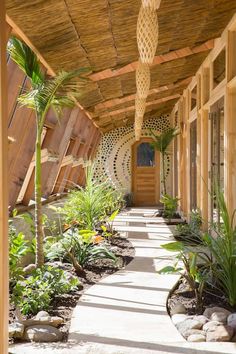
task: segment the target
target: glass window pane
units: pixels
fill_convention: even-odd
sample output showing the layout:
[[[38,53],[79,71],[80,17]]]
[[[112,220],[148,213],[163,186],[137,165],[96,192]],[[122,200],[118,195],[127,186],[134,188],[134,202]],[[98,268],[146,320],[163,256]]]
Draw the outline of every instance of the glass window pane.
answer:
[[[137,149],[137,166],[154,166],[155,164],[155,153],[154,149],[151,145],[150,143],[146,142],[140,144]]]

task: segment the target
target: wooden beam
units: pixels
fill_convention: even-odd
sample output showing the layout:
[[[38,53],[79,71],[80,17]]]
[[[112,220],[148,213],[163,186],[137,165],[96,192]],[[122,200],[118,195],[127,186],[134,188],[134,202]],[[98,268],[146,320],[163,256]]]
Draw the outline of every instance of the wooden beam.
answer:
[[[114,107],[123,103],[129,102],[130,101],[135,100],[136,94],[134,94],[120,98],[117,98],[105,101],[94,106],[96,112],[107,108]],[[191,81],[192,77],[189,77],[175,84],[171,84],[159,87],[152,89],[149,91],[149,95],[162,92],[181,87],[183,86],[185,88]]]
[[[8,322],[9,300],[9,284],[8,261],[8,186],[8,142],[7,119],[7,76],[6,55],[7,35],[5,17],[5,1],[3,0],[0,3],[0,182],[1,180],[0,187],[0,354],[8,354]]]
[[[198,46],[192,47],[194,48],[187,47],[173,51],[170,52],[166,54],[162,55],[155,56],[152,66],[160,65],[160,64],[181,58],[188,57],[188,56],[207,51],[213,48],[214,46],[214,39],[210,40],[209,40],[202,44]],[[97,73],[90,75],[90,79],[97,82],[98,81],[113,77],[115,77],[128,73],[135,71],[138,65],[138,61],[135,61],[119,69],[107,69]]]
[[[132,106],[121,109],[110,112],[99,116],[99,120],[105,117],[108,117],[115,116],[122,113],[127,112],[135,111],[135,107],[134,105]],[[166,102],[170,100],[175,99],[180,97],[180,94],[176,94],[174,95],[168,96],[160,99],[149,102],[146,103],[146,107],[153,106],[151,105],[156,105],[161,103]]]

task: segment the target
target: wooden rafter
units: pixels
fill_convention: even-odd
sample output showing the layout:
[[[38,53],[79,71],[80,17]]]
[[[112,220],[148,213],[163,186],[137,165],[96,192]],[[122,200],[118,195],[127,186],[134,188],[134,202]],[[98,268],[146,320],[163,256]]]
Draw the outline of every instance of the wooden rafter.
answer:
[[[213,40],[209,40],[202,44],[193,48],[187,47],[173,51],[170,52],[166,54],[162,55],[155,56],[153,63],[151,66],[159,65],[163,63],[182,58],[195,54],[207,51],[213,48],[214,46],[214,40],[212,39]],[[90,75],[90,79],[97,82],[98,81],[113,77],[115,77],[128,73],[135,71],[137,67],[139,61],[135,61],[119,69],[114,70],[110,69],[107,69],[97,73]]]

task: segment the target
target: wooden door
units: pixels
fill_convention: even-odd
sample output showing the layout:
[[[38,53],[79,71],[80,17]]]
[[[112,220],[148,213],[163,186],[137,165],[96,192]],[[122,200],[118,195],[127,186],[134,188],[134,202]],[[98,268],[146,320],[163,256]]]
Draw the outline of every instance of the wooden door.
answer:
[[[153,149],[151,145],[152,139],[150,138],[144,138],[134,144],[132,148],[132,187],[133,199],[134,205],[139,206],[153,206],[159,204],[160,194],[160,160],[159,153]]]

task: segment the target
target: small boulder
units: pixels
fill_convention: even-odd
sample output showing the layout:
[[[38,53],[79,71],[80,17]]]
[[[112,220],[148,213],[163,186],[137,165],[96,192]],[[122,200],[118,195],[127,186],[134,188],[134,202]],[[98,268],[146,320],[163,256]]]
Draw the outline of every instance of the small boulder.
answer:
[[[20,323],[16,322],[11,324],[10,323],[8,330],[9,334],[9,338],[22,338],[24,333],[24,325]]]
[[[206,308],[203,314],[203,315],[209,319],[210,319],[212,314],[218,312],[225,313],[228,317],[231,313],[231,312],[224,308],[215,306],[216,307],[212,307]]]
[[[206,334],[206,341],[209,342],[223,342],[230,341],[233,336],[234,332],[233,328],[229,326],[221,324],[214,329],[216,330],[208,330]]]
[[[29,341],[36,342],[54,342],[61,341],[62,339],[62,333],[56,328],[52,326],[48,325],[34,325],[36,326],[31,326],[26,328],[24,338],[25,339]]]
[[[189,318],[177,324],[176,326],[182,335],[183,334],[188,330],[193,329],[200,329],[202,328],[202,324],[198,321],[193,319],[189,319]]]
[[[202,334],[194,334],[190,335],[187,339],[188,342],[205,342],[206,340],[206,336]]]
[[[40,313],[39,311],[35,317],[36,320],[41,320],[43,318],[49,318],[50,317],[51,318],[48,312],[44,311],[40,311]]]
[[[63,323],[63,318],[57,316],[53,316],[52,318],[51,316],[51,325],[55,327],[57,327]]]
[[[195,315],[193,318],[193,319],[198,321],[199,322],[203,325],[204,325],[209,321],[208,318],[202,315]]]
[[[186,314],[187,311],[185,307],[182,303],[178,302],[171,308],[171,315],[180,314]]]
[[[221,323],[216,321],[211,321],[207,322],[206,324],[204,324],[202,329],[207,332],[209,330],[213,331],[214,330],[215,330],[217,326],[221,325]]]
[[[213,321],[215,321],[225,324],[227,323],[228,314],[224,312],[216,312],[212,313],[212,314],[210,318]]]
[[[189,317],[185,314],[174,314],[171,318],[174,324],[176,325],[181,322],[182,322],[188,318]]]
[[[182,333],[182,335],[186,340],[189,336],[194,335],[196,335],[194,334],[199,335],[206,336],[206,333],[204,331],[196,329],[189,329],[191,330],[187,330],[187,331]]]
[[[37,268],[35,264],[29,264],[29,265],[23,268],[23,271],[25,275],[29,275],[30,274]]]
[[[236,313],[233,313],[229,315],[227,319],[227,323],[228,325],[236,330]]]

